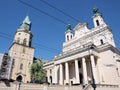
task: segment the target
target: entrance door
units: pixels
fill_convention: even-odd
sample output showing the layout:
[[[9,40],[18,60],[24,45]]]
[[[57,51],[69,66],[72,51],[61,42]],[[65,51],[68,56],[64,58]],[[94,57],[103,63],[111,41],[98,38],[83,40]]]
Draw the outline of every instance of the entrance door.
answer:
[[[80,75],[80,84],[83,84],[83,76],[80,72],[79,77]]]
[[[22,82],[22,76],[20,74],[16,79],[16,81],[21,82]]]

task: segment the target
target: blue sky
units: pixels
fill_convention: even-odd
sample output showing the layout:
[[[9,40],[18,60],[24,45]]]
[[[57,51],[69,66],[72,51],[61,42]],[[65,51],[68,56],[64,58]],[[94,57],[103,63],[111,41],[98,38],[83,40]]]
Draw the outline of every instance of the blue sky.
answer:
[[[33,34],[33,42],[32,46],[35,47],[35,54],[34,52],[35,57],[42,58],[49,60],[50,60],[56,55],[62,52],[62,45],[65,40],[65,34],[67,23],[66,25],[44,14],[39,12],[34,9],[27,6],[21,3],[17,0],[0,0],[0,47],[0,53],[3,53],[8,52],[9,48],[11,45],[13,41],[15,32],[17,30],[24,19],[26,15],[28,15],[32,23],[32,27],[31,31]],[[120,27],[119,23],[120,19],[120,0],[43,0],[62,10],[68,14],[75,18],[81,22],[86,22],[89,24],[89,28],[93,28],[93,24],[92,20],[93,12],[92,12],[94,7],[98,7],[104,18],[104,21],[109,25],[112,30],[117,48],[119,49],[120,47]],[[39,0],[21,0],[35,7],[40,9],[61,20],[72,25],[72,28],[74,28],[77,23],[79,23],[70,18],[66,16],[52,8],[43,3]]]

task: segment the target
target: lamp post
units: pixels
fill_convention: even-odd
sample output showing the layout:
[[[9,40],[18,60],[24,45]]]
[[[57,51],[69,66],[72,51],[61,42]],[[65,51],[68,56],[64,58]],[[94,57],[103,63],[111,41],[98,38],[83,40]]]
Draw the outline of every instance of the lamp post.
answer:
[[[21,80],[19,83],[18,90],[20,90]]]
[[[93,55],[92,49],[93,50],[94,49],[94,45],[92,44],[87,48],[89,48],[89,52],[90,60],[90,66],[91,72],[92,84],[91,84],[93,88],[93,90],[96,90],[95,78],[94,78],[92,65],[91,60],[91,55]]]

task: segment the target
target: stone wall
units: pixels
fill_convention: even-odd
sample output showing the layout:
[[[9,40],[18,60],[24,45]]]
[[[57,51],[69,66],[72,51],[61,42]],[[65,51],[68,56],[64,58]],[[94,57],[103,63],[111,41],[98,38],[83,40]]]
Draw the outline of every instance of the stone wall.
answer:
[[[63,86],[57,85],[51,85],[47,86],[49,85],[34,84],[25,84],[21,83],[23,84],[15,83],[10,83],[10,86],[6,86],[6,84],[4,83],[0,83],[0,90],[94,90],[91,86],[92,85],[88,85],[88,87],[83,89],[82,89],[82,85],[74,86],[67,86],[63,85],[65,86],[61,85]],[[97,85],[97,86],[96,90],[120,90],[120,88],[118,86],[110,85]]]

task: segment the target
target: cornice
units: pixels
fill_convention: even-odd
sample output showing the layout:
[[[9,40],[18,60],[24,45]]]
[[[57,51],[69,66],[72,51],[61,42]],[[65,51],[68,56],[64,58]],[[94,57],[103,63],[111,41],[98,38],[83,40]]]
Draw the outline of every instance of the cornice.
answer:
[[[90,45],[87,46],[82,47],[84,48],[76,48],[76,50],[72,50],[68,52],[64,53],[62,53],[57,56],[53,59],[54,61],[59,60],[64,58],[69,57],[76,54],[85,52],[86,51],[90,52],[88,51],[91,50],[89,46],[92,46]],[[111,50],[111,51],[120,55],[120,51],[118,49],[107,43],[104,44],[99,46],[94,46],[94,50],[93,48],[92,51],[99,53],[109,50]],[[93,52],[93,54],[94,54],[94,53]]]
[[[15,44],[22,46],[29,48],[35,49],[36,48],[27,46],[14,42],[13,42],[9,49]]]

